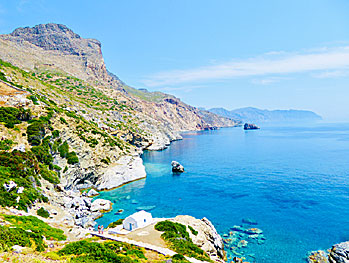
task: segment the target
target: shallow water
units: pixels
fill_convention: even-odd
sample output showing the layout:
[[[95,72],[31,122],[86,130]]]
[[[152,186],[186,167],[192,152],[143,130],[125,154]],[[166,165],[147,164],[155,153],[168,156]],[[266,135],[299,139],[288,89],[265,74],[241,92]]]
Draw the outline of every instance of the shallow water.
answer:
[[[181,214],[188,214],[198,218],[206,217],[211,220],[221,234],[228,233],[233,225],[241,225],[242,218],[251,218],[259,223],[255,226],[262,230],[266,240],[262,245],[249,238],[249,245],[236,251],[245,255],[250,262],[293,262],[304,262],[309,251],[329,248],[335,243],[349,240],[349,124],[319,124],[305,127],[294,126],[288,127],[269,126],[253,131],[243,131],[241,127],[220,129],[216,131],[193,132],[184,134],[183,140],[172,143],[167,150],[155,152],[145,152],[143,158],[147,173],[147,178],[101,194],[98,198],[105,198],[114,202],[113,210],[97,221],[104,225],[133,213],[140,207],[148,206],[154,217],[171,217]],[[170,165],[173,159],[184,165],[186,172],[181,175],[172,175]],[[114,215],[118,209],[125,209],[121,215]]]

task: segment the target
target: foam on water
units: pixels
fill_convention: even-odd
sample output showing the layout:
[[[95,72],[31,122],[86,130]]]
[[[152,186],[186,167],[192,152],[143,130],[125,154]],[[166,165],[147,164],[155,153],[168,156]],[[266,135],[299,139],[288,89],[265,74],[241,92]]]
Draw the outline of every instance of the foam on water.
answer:
[[[332,244],[349,240],[349,125],[316,125],[305,127],[264,127],[256,131],[244,131],[240,128],[233,128],[184,134],[184,139],[173,143],[169,149],[157,152],[145,152],[143,158],[147,173],[147,178],[101,194],[98,198],[105,198],[114,202],[113,210],[97,220],[99,224],[107,225],[111,222],[124,217],[137,211],[137,207],[152,207],[151,212],[155,217],[171,217],[181,214],[188,214],[199,218],[206,217],[210,219],[221,234],[228,233],[234,225],[242,225],[242,218],[250,218],[258,222],[257,227],[263,230],[266,240],[262,245],[250,239],[247,247],[238,249],[252,262],[285,263],[294,263],[305,262],[308,251],[329,248]],[[170,164],[172,160],[178,161],[185,167],[186,173],[172,176]],[[124,209],[123,214],[114,214],[120,209]],[[254,253],[254,257],[246,256]]]

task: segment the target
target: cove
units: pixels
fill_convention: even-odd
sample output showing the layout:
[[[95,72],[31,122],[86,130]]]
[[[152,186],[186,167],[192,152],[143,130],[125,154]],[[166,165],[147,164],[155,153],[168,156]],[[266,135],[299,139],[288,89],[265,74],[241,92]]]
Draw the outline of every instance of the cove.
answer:
[[[106,227],[111,222],[129,215],[145,207],[156,217],[173,217],[180,214],[188,214],[197,218],[208,217],[221,235],[228,233],[234,225],[241,225],[243,219],[249,218],[259,223],[255,226],[262,230],[266,239],[263,245],[248,239],[248,246],[237,250],[251,262],[284,262],[297,263],[304,262],[309,251],[330,248],[333,244],[349,240],[349,184],[348,180],[349,170],[349,124],[316,124],[303,126],[263,126],[261,130],[251,131],[243,131],[241,127],[223,129],[211,131],[189,132],[183,134],[183,140],[173,142],[169,148],[162,151],[147,151],[142,155],[148,178],[133,182],[111,191],[103,192],[97,197],[113,201],[113,210],[96,221]],[[187,171],[180,175],[172,175],[170,164],[172,160],[179,161]],[[124,209],[123,214],[114,214],[120,209]],[[234,256],[231,250],[227,250],[229,256]]]

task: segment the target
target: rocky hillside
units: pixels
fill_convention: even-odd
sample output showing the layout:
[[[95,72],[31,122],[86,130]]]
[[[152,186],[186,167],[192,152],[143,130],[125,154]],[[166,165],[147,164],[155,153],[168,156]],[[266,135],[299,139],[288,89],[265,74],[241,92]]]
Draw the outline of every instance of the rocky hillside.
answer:
[[[51,126],[60,131],[60,139],[67,142],[69,147],[73,148],[79,158],[79,163],[73,166],[68,165],[61,182],[67,187],[95,187],[99,189],[108,189],[145,176],[145,171],[139,156],[143,149],[158,150],[167,147],[171,141],[181,138],[179,132],[187,130],[199,130],[238,125],[236,121],[197,109],[182,102],[173,96],[159,92],[149,92],[135,89],[124,84],[114,75],[107,71],[102,55],[100,42],[93,39],[84,39],[65,26],[56,24],[46,24],[33,27],[19,28],[6,35],[0,35],[0,57],[3,61],[0,70],[4,82],[22,88],[33,101],[25,107],[32,109],[38,117],[45,115],[48,110],[53,110]],[[54,164],[62,167],[66,167],[66,160],[59,155],[53,154]],[[6,106],[21,106],[7,98]],[[24,142],[25,148],[30,147],[29,142]],[[21,96],[24,101],[26,96]]]

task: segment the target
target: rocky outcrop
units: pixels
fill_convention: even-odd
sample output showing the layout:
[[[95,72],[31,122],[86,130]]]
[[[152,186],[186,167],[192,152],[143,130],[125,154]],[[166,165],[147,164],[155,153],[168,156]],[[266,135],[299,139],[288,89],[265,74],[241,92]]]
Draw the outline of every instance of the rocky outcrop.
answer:
[[[328,253],[324,252],[326,251],[318,250],[320,251],[315,251],[311,252],[307,259],[309,263],[329,263],[328,258]]]
[[[183,224],[187,226],[191,226],[194,230],[198,232],[195,236],[188,228],[187,230],[193,242],[206,252],[207,252],[211,259],[217,262],[224,262],[225,256],[223,240],[221,236],[217,232],[215,228],[211,222],[206,218],[201,219],[197,219],[191,216],[183,215],[174,218],[173,221]]]
[[[254,124],[245,123],[244,126],[244,130],[252,130],[259,129],[261,128]]]
[[[180,163],[176,161],[172,161],[171,164],[172,168],[172,172],[177,173],[182,173],[184,172],[184,168]]]
[[[333,246],[329,254],[329,256],[328,258],[330,263],[349,263],[349,241],[341,243],[340,243]]]
[[[96,190],[92,189],[88,192],[87,196],[90,197],[98,196],[99,194]]]
[[[0,57],[20,67],[24,67],[32,70],[36,68],[57,68],[85,80],[91,80],[98,79],[105,82],[112,82],[118,85],[118,81],[108,74],[101,51],[101,43],[95,39],[84,39],[64,25],[58,24],[50,23],[48,24],[42,24],[32,27],[17,28],[11,34],[5,35],[0,35]]]
[[[308,262],[311,263],[349,263],[349,241],[345,242],[344,242],[334,245],[329,252],[322,251],[322,250],[311,252],[308,258]]]
[[[96,200],[92,202],[90,210],[93,212],[106,212],[111,210],[112,209],[112,205],[111,201],[102,199],[96,199]]]
[[[98,190],[111,189],[122,185],[129,182],[142,178],[146,177],[146,174],[142,159],[138,156],[124,156],[119,159],[117,163],[110,165],[99,178],[96,184]]]

